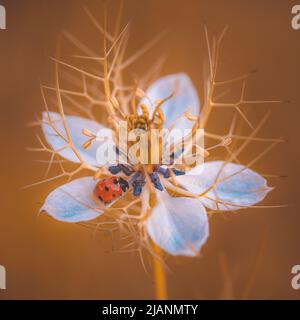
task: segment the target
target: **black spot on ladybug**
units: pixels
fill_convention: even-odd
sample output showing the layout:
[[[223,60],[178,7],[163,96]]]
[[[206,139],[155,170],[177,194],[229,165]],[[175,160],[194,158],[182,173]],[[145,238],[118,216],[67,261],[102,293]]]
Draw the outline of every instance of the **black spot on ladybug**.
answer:
[[[112,195],[115,199],[116,195],[116,194],[112,194]]]
[[[112,182],[117,185],[119,183],[117,179],[116,179]]]
[[[108,192],[109,191],[109,187],[105,186],[105,191]]]
[[[102,202],[103,200],[101,196],[100,195],[99,198]]]

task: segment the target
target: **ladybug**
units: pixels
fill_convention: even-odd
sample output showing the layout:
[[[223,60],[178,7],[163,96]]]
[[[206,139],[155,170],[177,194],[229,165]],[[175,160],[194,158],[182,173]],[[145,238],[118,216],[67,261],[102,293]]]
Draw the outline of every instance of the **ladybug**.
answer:
[[[129,187],[129,185],[127,181],[122,178],[116,176],[112,176],[101,180],[97,183],[97,184],[95,188],[95,192],[98,198],[106,204],[107,204],[119,198],[123,193],[124,192],[126,192]]]

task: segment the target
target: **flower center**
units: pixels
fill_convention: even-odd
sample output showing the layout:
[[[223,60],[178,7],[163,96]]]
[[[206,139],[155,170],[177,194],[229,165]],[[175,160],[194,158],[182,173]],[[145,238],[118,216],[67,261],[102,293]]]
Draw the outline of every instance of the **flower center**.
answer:
[[[141,129],[142,129],[146,131],[148,130],[148,128],[150,121],[147,115],[139,115],[131,114],[131,115],[127,117],[127,122],[128,130]]]
[[[127,122],[128,130],[141,129],[146,131],[150,131],[152,129],[160,129],[162,128],[165,121],[165,118],[163,113],[161,109],[160,108],[163,103],[166,100],[162,100],[158,101],[154,108],[154,110],[152,116],[150,116],[148,108],[145,104],[142,104],[138,107],[140,108],[142,113],[138,114],[136,110],[134,110],[134,113],[126,117]]]

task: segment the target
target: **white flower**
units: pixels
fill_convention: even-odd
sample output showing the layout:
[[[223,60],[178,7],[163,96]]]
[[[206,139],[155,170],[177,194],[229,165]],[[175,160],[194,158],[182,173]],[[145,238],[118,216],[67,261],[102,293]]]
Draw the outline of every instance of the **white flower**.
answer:
[[[167,191],[171,184],[170,180],[162,178],[163,191],[156,190],[156,205],[143,223],[152,241],[171,255],[196,256],[209,236],[209,227],[206,209],[217,210],[236,210],[252,206],[263,200],[270,190],[265,179],[261,175],[242,165],[220,161],[206,162],[175,178],[183,191],[189,197],[172,197]],[[93,193],[97,182],[91,177],[84,177],[70,182],[59,187],[49,194],[41,210],[46,212],[57,220],[73,223],[95,219],[106,212],[99,205],[99,201]],[[149,104],[148,100],[156,101],[176,92],[175,96],[166,102],[161,108],[165,117],[164,127],[168,128],[179,116],[186,112],[199,115],[199,103],[196,91],[189,77],[184,74],[176,74],[164,77],[152,84],[146,93],[147,99],[142,99],[141,103],[149,105],[150,115],[153,111],[154,106]],[[96,150],[101,142],[97,141],[86,150],[82,146],[87,139],[81,132],[85,127],[95,133],[104,126],[93,121],[74,116],[66,116],[66,122],[74,145],[79,155],[91,166],[97,166],[96,157]],[[59,130],[66,133],[59,115],[53,112],[44,114],[42,127],[47,141],[52,148],[57,151],[59,155],[72,162],[78,162],[78,158],[65,142],[46,121],[49,115]],[[192,122],[185,118],[181,118],[175,125],[180,128],[191,128]]]

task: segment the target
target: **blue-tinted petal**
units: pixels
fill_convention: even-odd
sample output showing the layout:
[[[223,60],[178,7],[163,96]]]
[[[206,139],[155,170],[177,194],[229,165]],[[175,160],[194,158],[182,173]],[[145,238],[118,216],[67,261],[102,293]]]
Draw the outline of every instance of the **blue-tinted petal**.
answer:
[[[208,237],[209,233],[208,219],[205,209],[199,200],[183,197],[172,197],[165,191],[162,192],[157,192],[158,200],[157,198],[158,203],[153,210],[151,215],[147,221],[147,230],[152,240],[161,248],[172,255],[192,256],[196,256]]]
[[[84,177],[72,181],[57,188],[49,194],[41,210],[41,211],[45,211],[51,216],[57,220],[72,223],[91,220],[96,218],[103,212],[98,207],[94,194],[94,190],[96,183],[92,177]]]
[[[96,135],[100,129],[104,129],[104,127],[96,122],[91,120],[82,118],[77,116],[65,116],[67,125],[69,129],[70,135],[73,143],[77,151],[86,163],[92,166],[97,166],[96,153],[97,149],[101,143],[100,141],[96,141],[87,149],[83,149],[83,144],[88,140],[87,136],[83,135],[82,130],[87,129]],[[49,112],[51,113],[43,112],[43,121],[42,128],[46,139],[52,149],[56,151],[66,147],[66,143],[57,133],[52,127],[49,123],[49,115],[51,120],[55,125],[57,129],[65,138],[67,137],[61,118],[59,114],[54,112]],[[59,155],[75,163],[79,163],[79,159],[72,150],[71,148],[66,148],[66,149],[59,151]]]
[[[252,170],[241,165],[219,161],[205,163],[191,170],[184,176],[177,177],[178,182],[189,191],[199,194],[208,191],[205,195],[211,199],[201,197],[201,202],[208,208],[215,210],[235,210],[254,205],[263,200],[267,194],[272,188],[267,186],[267,181],[260,175]],[[217,178],[217,182],[214,186],[214,184]]]
[[[164,127],[168,129],[175,119],[184,114],[184,112],[189,111],[194,114],[199,114],[199,102],[197,92],[190,78],[185,73],[179,73],[162,77],[153,83],[146,92],[146,98],[143,98],[141,102],[150,107],[150,114],[151,116],[155,107],[149,105],[148,97],[153,103],[158,100],[164,99],[174,93],[174,96],[163,104],[161,108],[165,116],[166,121]],[[186,119],[182,119],[176,124],[176,128],[183,129],[190,129],[194,123]]]

